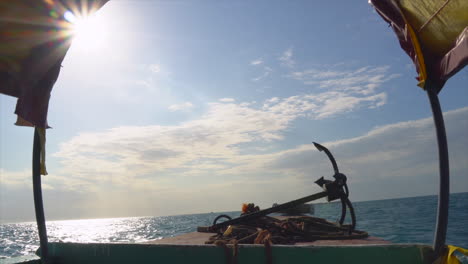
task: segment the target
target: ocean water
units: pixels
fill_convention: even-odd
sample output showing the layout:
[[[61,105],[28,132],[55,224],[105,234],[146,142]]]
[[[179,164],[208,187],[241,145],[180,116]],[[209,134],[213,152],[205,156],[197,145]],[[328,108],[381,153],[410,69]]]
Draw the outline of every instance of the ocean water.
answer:
[[[102,219],[55,221],[47,221],[47,228],[49,241],[78,242],[119,242],[136,243],[163,238],[194,231],[199,226],[206,226],[211,224],[215,217],[221,213],[200,214],[159,217],[141,217]],[[370,235],[380,237],[394,243],[415,243],[432,244],[434,234],[437,202],[437,196],[418,197],[353,203],[357,218],[357,229],[367,231]],[[16,223],[0,224],[0,262],[7,262],[9,258],[33,255],[38,247],[39,243],[35,221],[25,223]],[[459,193],[450,195],[449,223],[447,237],[447,243],[468,249],[468,193]],[[339,220],[340,212],[340,203],[315,204],[315,215],[333,221]],[[239,216],[239,212],[222,212],[234,217]],[[463,258],[464,264],[468,258]]]

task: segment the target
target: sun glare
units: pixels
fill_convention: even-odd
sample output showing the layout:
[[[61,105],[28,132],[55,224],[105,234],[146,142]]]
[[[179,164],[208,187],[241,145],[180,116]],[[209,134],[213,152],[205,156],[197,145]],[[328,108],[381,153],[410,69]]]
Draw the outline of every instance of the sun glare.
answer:
[[[85,15],[81,16],[75,16],[72,12],[68,11],[63,15],[65,19],[72,24],[72,28],[73,42],[72,47],[82,51],[96,51],[100,50],[104,47],[108,32],[105,28],[105,21],[97,15],[94,14],[90,16]]]

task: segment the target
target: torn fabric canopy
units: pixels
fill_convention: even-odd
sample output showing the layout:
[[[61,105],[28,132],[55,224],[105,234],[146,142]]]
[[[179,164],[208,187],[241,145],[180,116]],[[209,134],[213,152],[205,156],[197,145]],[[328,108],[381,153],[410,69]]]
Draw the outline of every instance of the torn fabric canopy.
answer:
[[[18,116],[17,125],[34,126],[48,129],[47,116],[48,107],[51,91],[58,77],[62,62],[71,43],[72,31],[72,25],[64,19],[65,12],[69,11],[79,15],[81,11],[90,13],[96,11],[108,1],[106,0],[0,0],[0,92],[18,98],[15,112]]]
[[[415,64],[419,76],[418,78],[420,82],[418,85],[424,88],[426,80],[429,79],[439,87],[438,93],[448,79],[468,64],[468,1],[464,0],[370,0],[370,3],[374,6],[376,10],[391,26],[396,34],[402,48],[408,54]]]

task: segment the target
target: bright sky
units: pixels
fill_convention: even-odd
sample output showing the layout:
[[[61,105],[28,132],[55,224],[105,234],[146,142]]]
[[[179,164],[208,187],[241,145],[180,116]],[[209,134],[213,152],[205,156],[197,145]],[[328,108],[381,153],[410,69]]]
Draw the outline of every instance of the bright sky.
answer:
[[[47,167],[50,175],[43,177],[46,219],[64,219],[132,216],[150,216],[240,210],[242,202],[253,202],[264,208],[321,191],[313,182],[321,176],[332,178],[332,168],[326,156],[315,149],[311,142],[318,142],[329,148],[337,160],[341,171],[348,176],[352,201],[392,198],[436,194],[438,186],[438,160],[434,126],[426,94],[416,86],[416,73],[411,61],[401,49],[392,31],[365,1],[235,1],[109,1],[69,50],[50,102],[49,123],[53,128],[47,131]],[[0,96],[0,222],[34,220],[31,175],[31,160],[33,129],[14,126],[16,98]],[[446,121],[451,163],[451,192],[468,192],[468,68],[449,80],[440,96]]]

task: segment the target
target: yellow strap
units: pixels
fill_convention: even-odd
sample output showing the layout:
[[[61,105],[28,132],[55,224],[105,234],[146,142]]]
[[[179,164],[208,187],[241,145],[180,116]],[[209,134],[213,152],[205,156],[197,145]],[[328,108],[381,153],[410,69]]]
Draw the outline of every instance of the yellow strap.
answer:
[[[40,139],[41,151],[40,169],[41,175],[48,175],[46,168],[46,163],[45,165],[46,159],[45,145],[46,143],[46,129],[44,128],[37,127],[37,130],[39,134]]]
[[[416,53],[417,60],[419,65],[419,81],[418,86],[424,89],[425,89],[425,82],[427,78],[427,73],[423,54],[417,37],[416,34],[413,29],[410,25],[405,18],[406,25],[411,39],[413,44],[414,49]]]
[[[438,259],[439,262],[436,261],[435,263],[446,264],[461,264],[460,260],[454,255],[454,252],[457,251],[467,256],[468,256],[468,250],[463,248],[450,245],[448,245],[447,248],[446,254],[442,256]]]
[[[416,55],[417,63],[419,67],[419,81],[418,86],[424,89],[425,89],[425,83],[427,79],[427,73],[424,58],[420,44],[417,36],[414,30],[404,15],[402,11],[401,14],[405,22],[406,28],[407,29],[415,51]],[[402,9],[401,6],[400,9]]]

